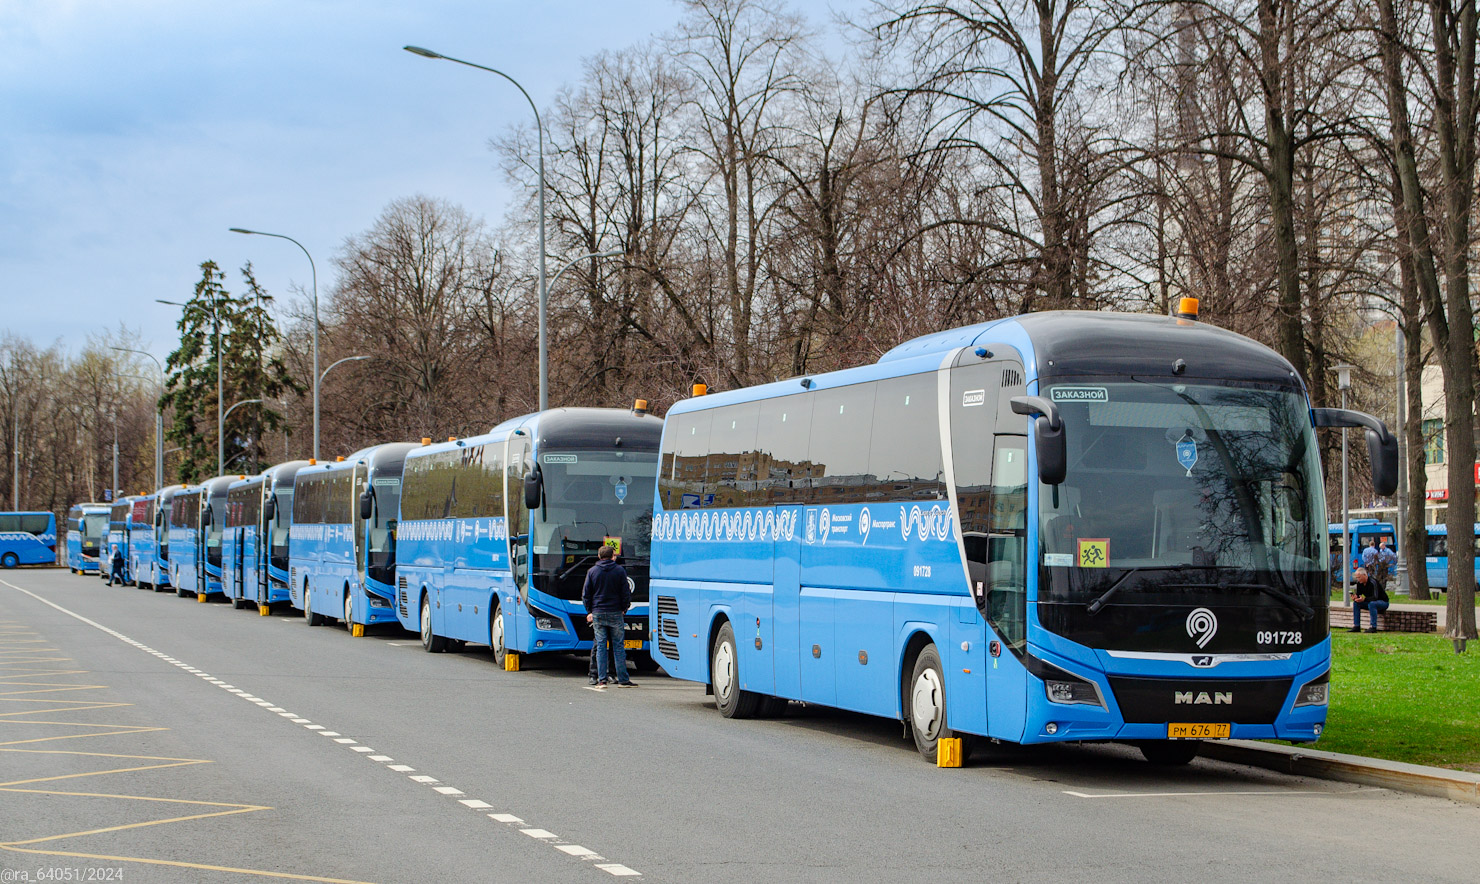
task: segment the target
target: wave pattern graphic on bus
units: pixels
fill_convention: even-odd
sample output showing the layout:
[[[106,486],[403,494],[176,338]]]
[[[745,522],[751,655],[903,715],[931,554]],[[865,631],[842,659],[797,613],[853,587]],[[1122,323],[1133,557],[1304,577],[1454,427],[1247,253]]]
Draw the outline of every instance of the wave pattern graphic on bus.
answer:
[[[747,509],[743,510],[657,513],[653,518],[653,536],[655,540],[670,541],[718,541],[791,540],[795,538],[798,516],[797,510],[764,510]]]

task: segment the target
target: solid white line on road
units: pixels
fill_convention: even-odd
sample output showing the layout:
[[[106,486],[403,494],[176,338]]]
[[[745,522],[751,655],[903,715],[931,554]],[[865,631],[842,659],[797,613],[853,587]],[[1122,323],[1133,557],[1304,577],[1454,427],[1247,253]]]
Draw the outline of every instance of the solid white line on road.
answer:
[[[0,584],[9,587],[126,643],[196,675],[203,680],[300,724],[307,729],[335,739],[336,744],[356,744],[354,738],[342,738],[339,734],[273,705],[272,701],[264,700],[224,682],[131,638],[7,581],[0,580]],[[604,859],[593,851],[578,845],[557,843],[559,836],[544,829],[528,827],[518,830],[531,837],[550,844],[568,855],[587,860]],[[599,863],[594,866],[615,876],[642,876],[639,872],[619,863]],[[520,817],[505,813],[489,813],[488,818],[505,824],[527,825]],[[453,786],[435,785],[434,790],[442,794],[455,796],[467,794]],[[466,799],[459,802],[473,809],[485,809],[492,806],[478,799]],[[436,778],[419,774],[408,779],[427,785],[438,783]],[[413,767],[400,764],[386,764],[387,769],[399,772],[414,771]],[[363,753],[375,752],[371,748],[358,745],[345,745],[353,751]],[[387,762],[392,760],[389,756],[369,755],[372,760]],[[1080,797],[1118,797],[1081,795]]]

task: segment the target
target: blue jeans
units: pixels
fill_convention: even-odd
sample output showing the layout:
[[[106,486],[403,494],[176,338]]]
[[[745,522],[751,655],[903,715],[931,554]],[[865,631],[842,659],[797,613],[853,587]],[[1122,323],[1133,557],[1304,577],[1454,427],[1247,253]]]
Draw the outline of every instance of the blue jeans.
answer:
[[[1366,608],[1369,612],[1372,628],[1375,632],[1377,625],[1378,614],[1388,609],[1390,602],[1382,600],[1370,600],[1353,603],[1354,627],[1360,627],[1361,611]]]
[[[626,664],[625,643],[625,616],[623,612],[595,612],[593,617],[594,639],[594,648],[593,652],[596,656],[597,674],[598,681],[605,681],[608,676],[608,648],[610,648],[615,666],[615,679],[620,683],[625,683],[631,680]]]

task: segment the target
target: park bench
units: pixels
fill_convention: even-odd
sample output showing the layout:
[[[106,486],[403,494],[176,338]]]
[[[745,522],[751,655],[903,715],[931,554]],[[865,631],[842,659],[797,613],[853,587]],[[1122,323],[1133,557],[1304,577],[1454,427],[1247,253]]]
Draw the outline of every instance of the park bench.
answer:
[[[1437,632],[1437,611],[1424,611],[1394,610],[1390,609],[1378,615],[1378,632],[1433,633]],[[1334,605],[1330,608],[1330,624],[1333,629],[1349,628],[1352,623],[1351,608]],[[1370,622],[1369,616],[1364,612],[1362,620],[1365,629]]]

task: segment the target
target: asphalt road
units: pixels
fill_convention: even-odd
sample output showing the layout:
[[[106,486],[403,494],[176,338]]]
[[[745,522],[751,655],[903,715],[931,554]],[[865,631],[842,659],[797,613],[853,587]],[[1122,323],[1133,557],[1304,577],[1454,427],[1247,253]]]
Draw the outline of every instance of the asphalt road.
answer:
[[[1134,750],[1118,746],[1066,746],[1004,753],[958,771],[923,763],[897,723],[797,705],[776,721],[725,721],[699,687],[648,675],[635,690],[587,690],[584,659],[555,658],[510,674],[495,668],[485,648],[432,656],[399,630],[352,638],[340,627],[309,628],[299,617],[270,616],[102,583],[61,570],[15,570],[0,573],[0,881],[206,882],[255,880],[597,882],[626,877],[675,882],[797,881],[1474,881],[1480,878],[1479,807],[1205,761],[1169,771],[1147,765]]]

